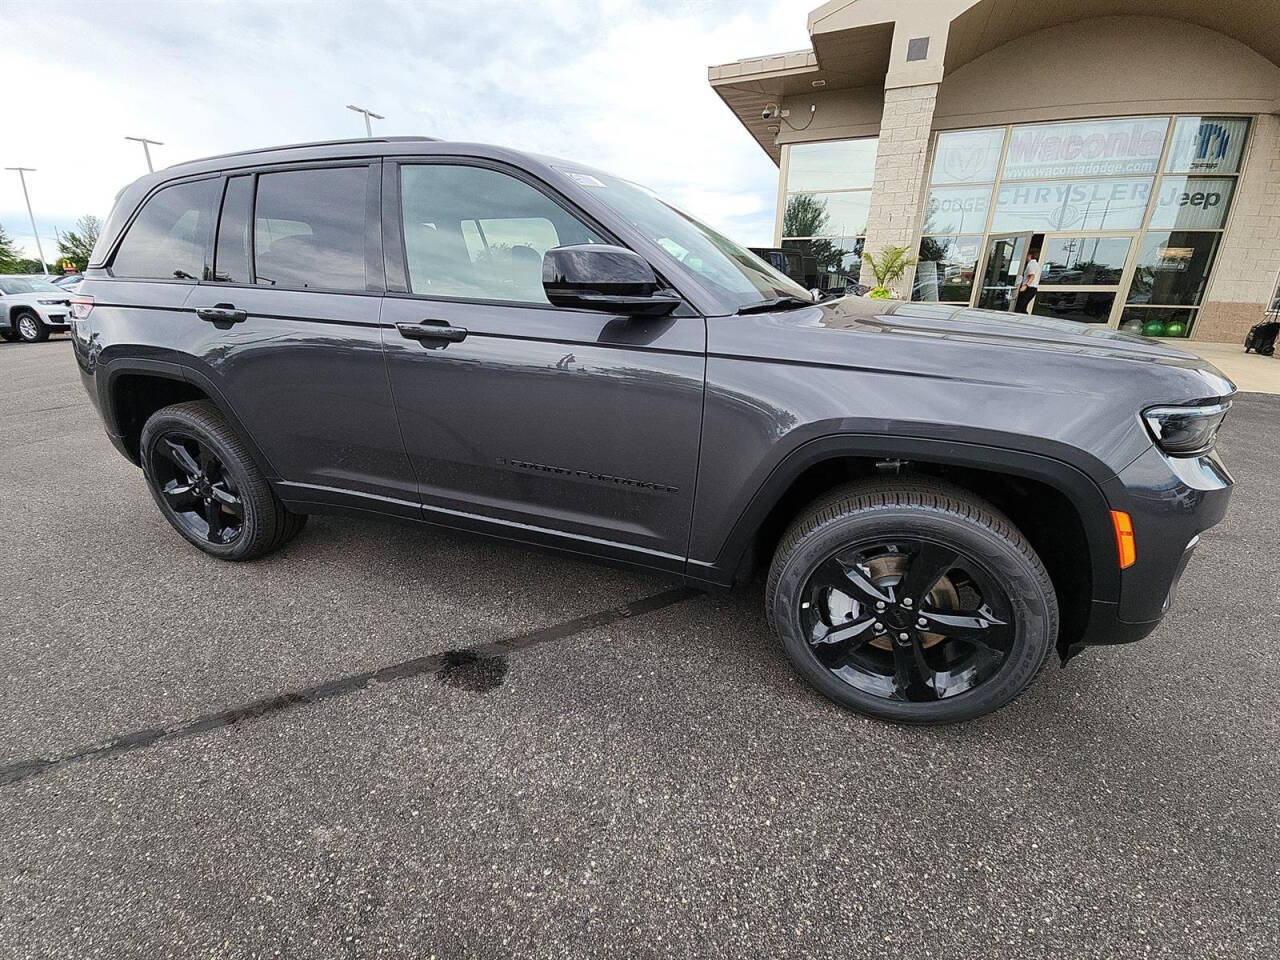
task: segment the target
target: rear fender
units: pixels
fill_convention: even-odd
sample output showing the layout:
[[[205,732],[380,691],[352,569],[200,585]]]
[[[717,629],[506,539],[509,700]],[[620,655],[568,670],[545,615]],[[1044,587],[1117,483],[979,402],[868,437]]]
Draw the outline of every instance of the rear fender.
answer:
[[[214,381],[184,363],[129,355],[104,356],[97,364],[94,378],[97,384],[99,405],[108,432],[114,441],[118,441],[125,435],[114,406],[115,389],[121,376],[136,375],[156,377],[187,383],[204,394],[218,409],[238,436],[246,445],[257,466],[270,481],[278,480],[278,475],[267,457],[247,430],[233,408]]]

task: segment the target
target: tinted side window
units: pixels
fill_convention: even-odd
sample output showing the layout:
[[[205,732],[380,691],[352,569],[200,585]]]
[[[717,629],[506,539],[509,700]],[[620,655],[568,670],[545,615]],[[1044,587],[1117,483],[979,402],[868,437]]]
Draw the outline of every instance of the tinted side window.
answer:
[[[252,176],[238,176],[228,180],[223,200],[216,244],[213,279],[225,282],[247,283],[250,279],[250,264],[249,227],[251,215],[252,191]]]
[[[211,238],[219,184],[217,178],[173,185],[160,190],[147,201],[126,234],[111,264],[111,272],[114,276],[153,279],[199,279],[204,276],[206,251]]]
[[[257,284],[294,288],[365,290],[365,220],[368,167],[360,166],[260,174],[254,216],[255,275]]]
[[[602,241],[591,230],[540,191],[509,175],[478,167],[433,164],[401,166],[401,202],[407,265],[411,291],[426,295],[547,304],[541,281],[543,253],[554,246]]]

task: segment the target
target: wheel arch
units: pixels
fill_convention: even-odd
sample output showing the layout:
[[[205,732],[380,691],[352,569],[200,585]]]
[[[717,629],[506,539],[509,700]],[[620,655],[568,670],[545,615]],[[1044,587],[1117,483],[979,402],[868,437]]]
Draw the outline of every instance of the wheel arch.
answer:
[[[38,311],[35,307],[28,304],[18,303],[10,306],[8,310],[8,320],[11,330],[16,330],[16,326],[17,318],[23,314],[30,314],[43,324],[43,319]]]
[[[143,425],[150,416],[163,407],[182,402],[200,400],[212,403],[247,447],[257,466],[270,481],[276,478],[269,461],[245,428],[231,406],[212,381],[186,366],[178,363],[139,357],[122,357],[103,362],[96,373],[101,383],[102,408],[109,433],[119,441],[118,446],[135,465],[140,465],[139,442]]]
[[[922,438],[839,434],[806,441],[782,459],[758,489],[728,535],[715,562],[691,573],[713,582],[742,582],[765,564],[786,527],[804,507],[833,487],[861,477],[935,477],[953,483],[987,500],[1008,515],[1038,551],[1053,580],[1063,614],[1058,647],[1063,656],[1085,630],[1091,599],[1117,601],[1121,590],[1108,500],[1096,482],[1079,467],[1046,455],[981,444]]]

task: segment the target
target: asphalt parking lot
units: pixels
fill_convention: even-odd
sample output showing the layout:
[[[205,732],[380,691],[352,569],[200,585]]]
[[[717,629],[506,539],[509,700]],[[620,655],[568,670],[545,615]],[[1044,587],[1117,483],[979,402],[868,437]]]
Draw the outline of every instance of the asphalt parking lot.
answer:
[[[1280,950],[1280,709],[1280,509],[1280,397],[1241,396],[1221,442],[1239,483],[1228,519],[1204,538],[1166,625],[1139,646],[1089,651],[999,714],[958,728],[900,729],[843,712],[797,682],[763,625],[759,585],[718,596],[689,594],[670,581],[425,528],[317,517],[281,554],[247,565],[220,564],[186,545],[161,519],[135,470],[111,449],[79,383],[67,340],[0,347],[0,949],[0,957],[1099,957],[1274,957]]]

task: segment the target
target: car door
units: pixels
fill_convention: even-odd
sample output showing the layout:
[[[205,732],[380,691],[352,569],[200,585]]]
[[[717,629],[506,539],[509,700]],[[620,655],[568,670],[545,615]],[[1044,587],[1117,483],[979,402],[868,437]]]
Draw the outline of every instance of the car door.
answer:
[[[705,321],[685,305],[668,317],[647,319],[551,306],[541,289],[542,254],[553,245],[617,241],[528,174],[498,163],[450,158],[384,164],[383,211],[388,284],[382,315],[388,369],[402,434],[419,486],[425,518],[674,570],[684,568],[699,447],[705,363]]]
[[[281,495],[297,501],[371,508],[416,517],[419,513],[417,486],[398,432],[378,327],[383,282],[380,231],[380,164],[364,160],[264,169],[226,178],[212,269],[190,296],[193,356],[197,371],[216,386],[279,474]]]

